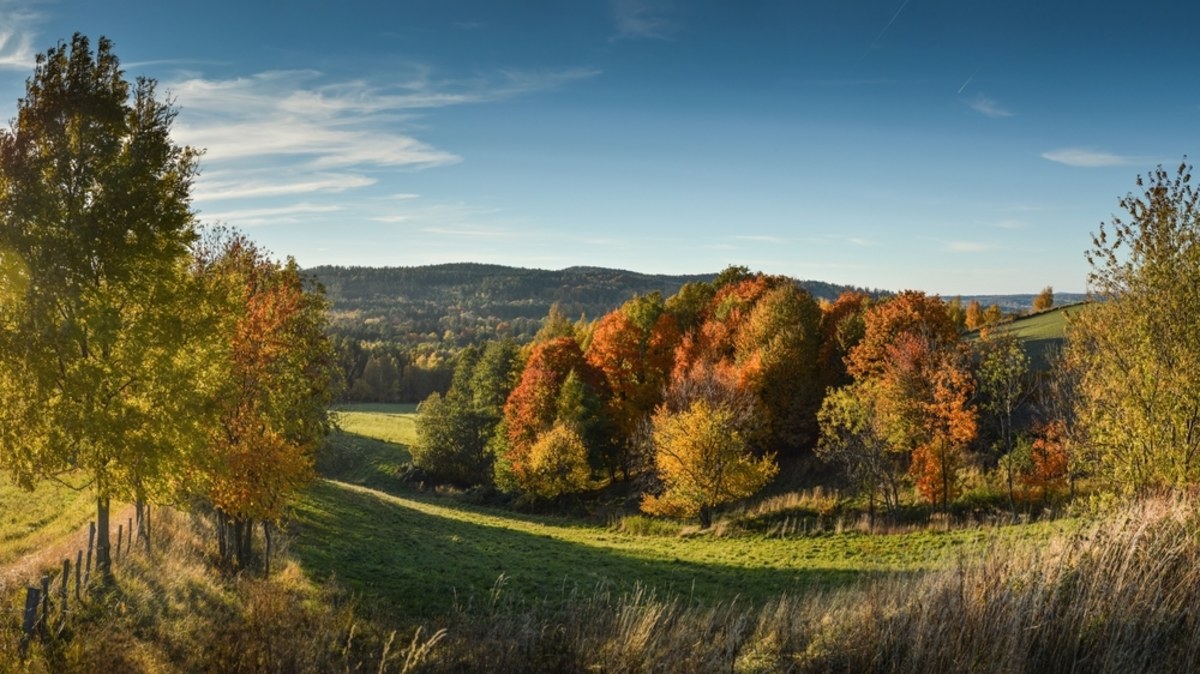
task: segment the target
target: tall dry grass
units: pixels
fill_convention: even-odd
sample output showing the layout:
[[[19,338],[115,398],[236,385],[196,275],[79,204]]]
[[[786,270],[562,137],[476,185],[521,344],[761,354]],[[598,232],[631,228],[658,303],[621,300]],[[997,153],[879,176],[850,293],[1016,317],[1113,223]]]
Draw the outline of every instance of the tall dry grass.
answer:
[[[19,657],[19,614],[0,614],[0,672],[156,673],[225,672],[241,673],[409,672],[442,636],[428,631],[391,632],[357,614],[352,599],[334,585],[313,585],[294,561],[283,560],[282,568],[266,580],[259,571],[232,575],[217,570],[213,563],[216,553],[211,524],[202,518],[160,510],[156,524],[154,552],[135,551],[115,564],[111,583],[96,583],[85,603],[75,604],[64,629],[59,634],[56,610],[51,612],[53,628],[47,638],[33,640],[26,658]],[[4,596],[5,606],[17,606],[18,596]]]
[[[943,671],[1000,672],[1194,672],[1200,664],[1200,521],[1193,498],[1163,498],[1141,502],[1038,549],[996,548],[981,558],[942,571],[873,582],[853,590],[803,597],[781,597],[758,607],[735,603],[705,607],[643,591],[619,595],[601,591],[565,603],[509,607],[503,602],[459,613],[451,622],[447,641],[434,650],[423,671],[778,672],[920,672]]]

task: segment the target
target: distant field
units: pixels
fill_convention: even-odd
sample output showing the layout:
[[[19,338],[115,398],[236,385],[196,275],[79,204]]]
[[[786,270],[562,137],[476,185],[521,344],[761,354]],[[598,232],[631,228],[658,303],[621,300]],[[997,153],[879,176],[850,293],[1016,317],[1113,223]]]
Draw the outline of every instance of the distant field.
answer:
[[[1068,316],[1085,308],[1087,304],[1075,304],[1056,308],[1026,317],[1021,317],[996,327],[993,334],[1013,334],[1023,341],[1027,355],[1031,358],[1031,367],[1036,370],[1048,369],[1052,356],[1062,347],[1068,322]]]
[[[598,585],[631,590],[635,584],[704,601],[741,599],[757,601],[786,592],[795,593],[838,587],[873,575],[929,569],[984,548],[992,541],[1042,540],[1067,525],[1063,523],[1001,528],[879,536],[851,533],[782,538],[753,535],[730,537],[628,534],[570,519],[524,515],[406,491],[372,467],[396,460],[396,445],[355,435],[354,440],[375,442],[359,446],[358,465],[347,464],[339,480],[322,480],[309,489],[295,510],[296,536],[290,547],[315,578],[334,577],[373,603],[408,618],[431,617],[448,611],[454,603],[487,603],[491,589],[502,575],[507,593],[521,600],[566,598],[572,590],[590,594]],[[359,431],[375,427],[363,418]]]
[[[400,445],[409,445],[416,441],[415,422],[415,405],[389,404],[359,404],[339,406],[336,410],[336,421],[341,431]]]

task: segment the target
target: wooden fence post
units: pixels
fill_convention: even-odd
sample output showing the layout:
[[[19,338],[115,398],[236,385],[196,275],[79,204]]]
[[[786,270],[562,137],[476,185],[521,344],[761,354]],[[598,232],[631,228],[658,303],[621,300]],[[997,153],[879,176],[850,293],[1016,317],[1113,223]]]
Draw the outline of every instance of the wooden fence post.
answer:
[[[32,637],[37,621],[37,609],[39,602],[39,591],[36,587],[28,586],[23,618],[23,634],[20,646],[20,652],[23,658],[27,652],[29,642]]]
[[[41,581],[42,609],[42,614],[38,623],[44,636],[50,627],[48,624],[50,612],[50,580],[49,576],[42,576]]]
[[[124,525],[118,525],[118,530],[116,540],[117,543],[116,548],[116,552],[113,561],[115,561],[121,557],[121,551]]]
[[[94,521],[89,523],[89,529],[86,566],[84,580],[85,584],[90,584],[90,572],[92,565],[92,560],[96,529],[96,525]]]
[[[82,564],[83,558],[82,560],[83,550],[77,550],[77,555],[75,567],[75,593],[77,602],[81,600],[81,592]]]
[[[70,574],[70,560],[67,558],[63,560],[60,594],[61,603],[60,610],[60,623],[65,625],[68,609],[68,589]]]
[[[134,536],[133,519],[129,518],[127,522],[127,534],[128,538],[127,545],[127,555],[132,553],[134,548]]]

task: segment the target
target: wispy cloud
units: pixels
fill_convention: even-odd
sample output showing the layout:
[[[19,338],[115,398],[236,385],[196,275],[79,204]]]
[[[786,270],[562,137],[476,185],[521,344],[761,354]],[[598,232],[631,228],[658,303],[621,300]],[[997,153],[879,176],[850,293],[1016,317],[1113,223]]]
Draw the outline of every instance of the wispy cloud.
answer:
[[[1045,159],[1070,166],[1091,168],[1120,166],[1142,162],[1142,158],[1120,155],[1088,148],[1075,147],[1071,148],[1063,148],[1044,152],[1041,156]]]
[[[859,237],[849,237],[844,240],[854,245],[862,247],[869,247],[878,245],[877,241]]]
[[[277,182],[251,179],[227,171],[209,174],[194,190],[193,195],[196,200],[208,202],[231,199],[270,197],[321,192],[338,192],[370,186],[376,183],[377,179],[351,173],[341,174],[313,174],[310,179],[291,182]]]
[[[192,74],[165,85],[182,109],[173,129],[177,141],[205,150],[204,169],[196,186],[197,201],[341,192],[374,185],[378,180],[363,173],[384,168],[420,169],[450,165],[462,160],[456,153],[430,145],[415,136],[413,119],[436,108],[489,102],[561,87],[571,82],[598,75],[597,69],[571,69],[552,71],[497,70],[490,77],[465,80],[436,79],[430,68],[415,67],[386,83],[355,80],[330,82],[320,72],[308,70],[272,71],[230,79],[208,79]]]
[[[35,26],[42,20],[42,16],[31,9],[29,2],[15,2],[11,0],[0,0],[0,69],[30,70],[33,66],[37,51],[33,46],[36,35]]]
[[[341,210],[340,206],[329,204],[300,203],[288,206],[244,209],[202,214],[204,220],[246,226],[253,226],[283,223],[292,223],[299,220],[295,216],[335,212]]]
[[[678,26],[664,16],[666,8],[662,0],[613,0],[612,5],[617,31],[616,39],[648,39],[671,40],[678,30]]]
[[[738,241],[745,241],[765,243],[780,244],[787,243],[788,240],[780,237],[769,235],[734,235],[727,238]]]
[[[988,117],[997,118],[1009,117],[1013,115],[1012,112],[1002,107],[994,100],[980,93],[975,96],[967,100],[966,103],[970,108]]]

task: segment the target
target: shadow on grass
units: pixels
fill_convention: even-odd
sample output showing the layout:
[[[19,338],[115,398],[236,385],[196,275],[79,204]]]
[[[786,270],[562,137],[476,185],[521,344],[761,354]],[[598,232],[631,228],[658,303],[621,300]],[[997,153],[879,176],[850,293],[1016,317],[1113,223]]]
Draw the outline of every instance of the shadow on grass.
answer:
[[[522,600],[568,600],[575,592],[587,596],[601,586],[621,591],[642,585],[664,595],[680,595],[704,602],[739,599],[757,601],[780,595],[841,587],[856,580],[885,573],[814,565],[800,568],[767,568],[748,558],[745,566],[670,557],[672,553],[587,545],[520,528],[518,522],[531,523],[535,518],[501,516],[458,505],[450,506],[368,492],[323,480],[312,487],[297,509],[296,536],[290,547],[307,570],[318,578],[333,576],[373,604],[402,618],[419,619],[447,613],[457,603],[478,605],[489,601],[489,593],[501,575],[505,577],[505,591]],[[475,512],[482,521],[468,521],[459,514]],[[446,510],[447,517],[429,511],[433,508]],[[503,526],[504,519],[514,521],[515,529]],[[611,535],[602,529],[594,529],[597,536]]]
[[[404,486],[397,476],[401,466],[412,460],[406,446],[344,431],[337,431],[329,436],[317,456],[316,469],[321,476],[392,493],[400,492]]]

